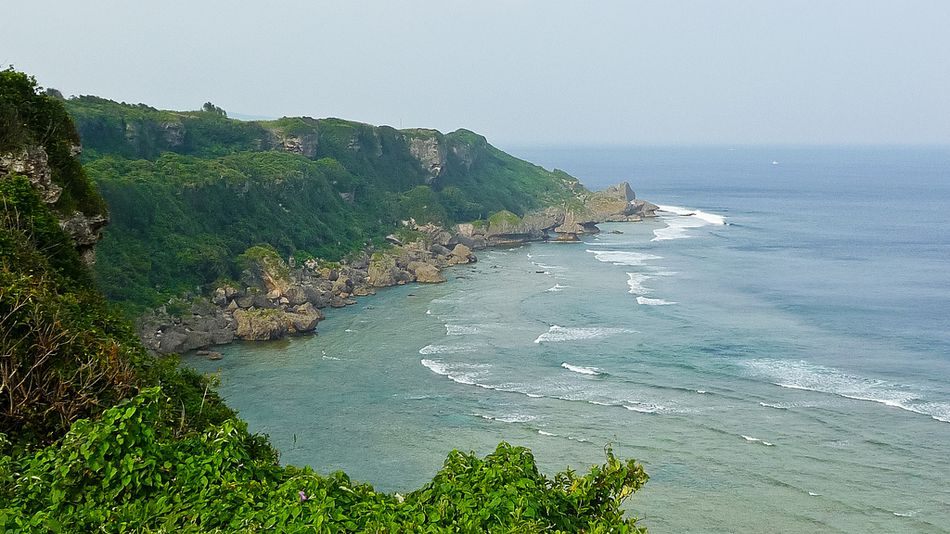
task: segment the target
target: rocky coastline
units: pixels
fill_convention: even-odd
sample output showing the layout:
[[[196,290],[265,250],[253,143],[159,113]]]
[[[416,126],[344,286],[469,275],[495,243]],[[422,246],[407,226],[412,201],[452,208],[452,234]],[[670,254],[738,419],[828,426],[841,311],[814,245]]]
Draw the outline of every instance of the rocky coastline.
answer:
[[[621,183],[602,191],[586,194],[574,208],[548,208],[519,217],[511,212],[498,212],[485,221],[459,224],[450,229],[432,224],[421,225],[412,220],[403,222],[406,232],[386,237],[391,247],[381,250],[367,250],[339,263],[311,259],[298,266],[292,259],[285,260],[269,247],[253,247],[244,256],[246,267],[238,283],[218,286],[211,295],[194,299],[183,310],[166,306],[145,314],[137,323],[138,333],[146,347],[160,355],[198,350],[215,359],[220,356],[208,348],[237,341],[262,341],[279,339],[292,335],[311,334],[325,317],[323,310],[356,304],[356,298],[372,295],[380,288],[413,283],[440,283],[445,281],[442,271],[449,267],[478,261],[473,251],[497,246],[517,246],[529,242],[553,240],[562,242],[579,241],[579,235],[598,233],[597,224],[603,222],[632,222],[654,217],[657,207],[636,197],[628,183]]]

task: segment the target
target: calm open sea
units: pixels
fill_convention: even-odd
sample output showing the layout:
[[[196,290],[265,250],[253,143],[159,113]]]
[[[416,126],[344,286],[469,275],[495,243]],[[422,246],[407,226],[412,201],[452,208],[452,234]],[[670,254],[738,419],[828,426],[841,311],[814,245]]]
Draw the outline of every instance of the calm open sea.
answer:
[[[549,168],[563,168],[594,189],[627,179],[640,196],[670,210],[652,222],[601,225],[605,232],[576,244],[534,244],[514,249],[481,251],[477,265],[449,270],[447,284],[388,289],[345,310],[332,310],[315,337],[225,347],[221,362],[188,357],[186,363],[206,372],[220,370],[223,394],[255,430],[268,433],[287,463],[309,464],[321,472],[341,469],[386,491],[414,490],[431,477],[452,447],[488,453],[501,439],[531,447],[547,473],[570,466],[580,470],[603,459],[604,444],[643,462],[652,479],[628,506],[654,532],[950,532],[950,148],[652,148],[518,149],[513,153]]]

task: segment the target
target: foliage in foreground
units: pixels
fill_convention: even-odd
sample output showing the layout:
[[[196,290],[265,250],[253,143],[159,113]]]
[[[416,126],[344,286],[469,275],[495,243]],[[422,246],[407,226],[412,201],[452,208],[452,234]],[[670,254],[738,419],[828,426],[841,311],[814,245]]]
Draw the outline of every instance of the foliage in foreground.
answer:
[[[341,472],[321,477],[308,468],[280,467],[265,439],[248,433],[244,422],[232,419],[184,439],[174,438],[159,421],[168,401],[156,387],[104,412],[98,420],[78,420],[61,443],[28,455],[0,457],[0,504],[0,527],[13,531],[45,530],[75,532],[179,531],[374,532],[646,532],[624,516],[620,504],[647,481],[647,476],[636,462],[621,462],[607,449],[607,462],[581,477],[568,470],[549,479],[540,473],[529,450],[504,443],[483,459],[453,450],[431,483],[403,497],[375,492],[371,486],[354,482]]]

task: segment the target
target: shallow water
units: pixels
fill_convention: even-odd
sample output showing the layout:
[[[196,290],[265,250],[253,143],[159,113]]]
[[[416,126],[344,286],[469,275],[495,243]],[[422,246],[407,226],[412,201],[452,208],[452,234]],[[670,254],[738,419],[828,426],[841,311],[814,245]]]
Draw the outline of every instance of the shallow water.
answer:
[[[603,459],[603,445],[643,462],[652,479],[628,506],[654,532],[869,532],[950,532],[950,461],[945,452],[950,439],[950,225],[945,209],[950,199],[950,151],[931,149],[654,149],[520,152],[530,160],[569,171],[595,187],[628,178],[641,196],[672,209],[654,222],[601,225],[605,232],[577,244],[536,244],[509,250],[482,251],[477,264],[451,269],[447,284],[390,288],[349,308],[331,311],[316,337],[225,347],[223,361],[185,360],[203,371],[221,370],[223,394],[256,431],[269,433],[285,462],[311,465],[320,472],[341,469],[386,491],[408,491],[428,481],[452,447],[488,453],[500,439],[529,446],[548,473],[570,466],[578,470]]]

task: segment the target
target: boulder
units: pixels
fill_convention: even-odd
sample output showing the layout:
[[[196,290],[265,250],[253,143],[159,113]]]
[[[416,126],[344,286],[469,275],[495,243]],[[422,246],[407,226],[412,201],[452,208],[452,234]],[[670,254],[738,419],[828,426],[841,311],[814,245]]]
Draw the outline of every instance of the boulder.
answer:
[[[451,250],[445,246],[441,244],[435,243],[430,247],[430,251],[434,254],[442,256],[446,256],[451,254]]]
[[[440,283],[445,281],[445,279],[440,272],[438,268],[431,264],[419,262],[411,262],[409,268],[415,276],[417,282],[422,283]]]
[[[474,263],[477,259],[469,247],[461,243],[460,243],[455,245],[455,246],[448,258],[449,264],[452,265]]]
[[[373,255],[370,262],[367,273],[367,281],[371,287],[386,287],[396,285],[397,279],[396,259],[392,255],[386,254],[378,253]]]
[[[236,325],[236,337],[243,340],[269,340],[282,338],[287,332],[287,318],[285,313],[278,310],[247,309],[234,311],[234,317]]]

